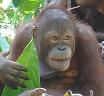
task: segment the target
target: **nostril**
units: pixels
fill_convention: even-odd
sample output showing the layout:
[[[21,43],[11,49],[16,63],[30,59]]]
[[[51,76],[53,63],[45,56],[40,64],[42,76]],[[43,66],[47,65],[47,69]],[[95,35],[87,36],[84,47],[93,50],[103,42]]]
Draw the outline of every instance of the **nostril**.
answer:
[[[58,49],[61,51],[65,50],[67,48],[64,46],[57,46],[57,50]]]

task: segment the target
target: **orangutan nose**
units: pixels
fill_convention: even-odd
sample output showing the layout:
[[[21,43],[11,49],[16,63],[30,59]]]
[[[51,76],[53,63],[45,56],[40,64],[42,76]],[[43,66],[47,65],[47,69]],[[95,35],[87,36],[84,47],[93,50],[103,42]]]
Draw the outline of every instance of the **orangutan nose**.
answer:
[[[67,48],[63,45],[58,45],[57,48],[58,50],[63,51]]]

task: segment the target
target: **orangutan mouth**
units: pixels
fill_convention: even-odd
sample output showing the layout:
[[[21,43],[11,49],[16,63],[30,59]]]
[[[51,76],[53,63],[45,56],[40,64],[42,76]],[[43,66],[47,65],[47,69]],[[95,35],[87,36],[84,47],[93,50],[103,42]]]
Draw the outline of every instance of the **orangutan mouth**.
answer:
[[[63,62],[69,60],[71,58],[60,58],[62,59],[58,58],[51,58],[52,61],[58,61]]]

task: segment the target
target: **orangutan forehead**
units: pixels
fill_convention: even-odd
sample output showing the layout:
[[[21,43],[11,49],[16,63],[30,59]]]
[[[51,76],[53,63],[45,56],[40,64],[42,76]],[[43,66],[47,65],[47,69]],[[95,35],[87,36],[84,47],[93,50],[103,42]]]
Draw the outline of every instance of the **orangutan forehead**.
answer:
[[[44,22],[42,23],[44,24],[40,24],[39,28],[42,32],[44,30],[46,32],[52,31],[56,31],[57,33],[57,31],[62,32],[64,32],[70,29],[71,31],[73,28],[73,27],[72,23],[67,21],[68,20],[58,18],[53,20],[48,20]]]
[[[59,20],[62,21],[64,20],[67,21],[71,18],[67,15],[69,14],[67,14],[63,11],[59,9],[49,9],[45,11],[40,18],[39,22],[40,21],[42,21],[46,23],[46,22],[58,20],[57,21]]]
[[[52,20],[46,23],[47,24],[43,26],[48,26],[46,27],[50,29],[51,30],[55,30],[60,31],[64,30],[63,31],[70,29],[68,28],[72,29],[72,25],[71,22],[66,21],[68,20],[58,18],[53,20]]]
[[[40,19],[39,22],[40,20],[39,26],[47,26],[48,27],[49,26],[54,27],[58,27],[59,25],[61,29],[62,25],[64,27],[71,24],[72,22],[72,21],[68,15],[66,13],[59,9],[48,9],[50,10],[46,10],[46,11],[43,15],[43,17],[42,15]]]
[[[50,9],[46,11],[44,15],[44,18],[45,16],[47,20],[49,20],[60,19],[64,19],[68,20],[69,18],[69,16],[63,11],[59,9]],[[50,19],[48,19],[48,18],[49,18]]]

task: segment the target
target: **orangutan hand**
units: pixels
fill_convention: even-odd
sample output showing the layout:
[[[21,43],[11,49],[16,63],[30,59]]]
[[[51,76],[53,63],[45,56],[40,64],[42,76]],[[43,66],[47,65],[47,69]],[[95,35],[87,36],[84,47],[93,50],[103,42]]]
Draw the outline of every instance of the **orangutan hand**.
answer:
[[[24,89],[25,85],[23,84],[23,80],[28,80],[29,79],[26,74],[26,70],[27,71],[25,67],[22,65],[18,64],[15,62],[11,61],[7,59],[2,56],[0,56],[0,82],[11,87],[12,88],[17,88],[17,86],[23,87]]]

